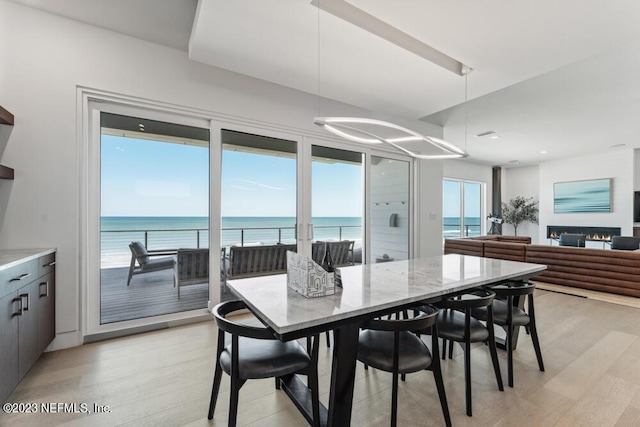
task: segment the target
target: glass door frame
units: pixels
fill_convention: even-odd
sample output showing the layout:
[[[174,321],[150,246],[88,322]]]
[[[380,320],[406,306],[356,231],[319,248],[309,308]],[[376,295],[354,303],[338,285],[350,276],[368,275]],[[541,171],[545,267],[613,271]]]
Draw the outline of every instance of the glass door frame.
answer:
[[[309,171],[304,182],[306,186],[302,195],[304,210],[303,222],[306,226],[305,231],[312,226],[311,174],[312,162],[311,150],[314,145],[362,153],[364,157],[363,168],[364,196],[362,201],[363,205],[363,222],[362,235],[363,263],[372,264],[371,249],[371,184],[370,180],[371,174],[371,156],[408,162],[409,166],[409,249],[409,259],[414,253],[416,228],[415,227],[415,185],[416,175],[415,160],[408,156],[380,149],[374,144],[365,145],[337,139],[314,136],[303,136],[302,153],[300,157],[306,165],[302,167]],[[304,240],[304,253],[311,254],[311,238]]]
[[[101,191],[101,173],[101,121],[100,114],[103,112],[209,129],[210,133],[209,149],[210,157],[210,183],[214,172],[211,156],[213,149],[210,119],[159,106],[95,95],[83,94],[83,113],[86,118],[86,133],[83,138],[87,141],[87,145],[82,147],[83,167],[81,174],[81,197],[82,215],[80,253],[81,264],[80,297],[82,301],[82,336],[89,336],[181,320],[187,318],[204,319],[211,307],[211,301],[208,308],[142,318],[105,324],[100,324],[100,260],[101,256],[100,241]],[[219,268],[219,257],[210,257],[210,269]],[[211,193],[210,195],[209,229],[212,230]],[[210,280],[209,293],[211,297],[212,288]]]
[[[79,269],[77,273],[80,312],[79,329],[83,337],[155,325],[178,325],[186,322],[210,319],[209,311],[220,300],[220,280],[209,280],[209,308],[100,325],[100,111],[206,128],[210,131],[209,248],[219,247],[221,242],[221,183],[222,153],[221,130],[226,129],[288,140],[297,142],[297,243],[299,252],[311,257],[312,228],[311,181],[312,162],[311,149],[313,145],[364,153],[363,242],[363,263],[371,263],[371,214],[370,210],[371,196],[371,156],[375,156],[409,162],[410,184],[410,213],[409,258],[415,253],[418,229],[416,225],[417,209],[417,162],[408,156],[372,145],[354,143],[326,135],[319,131],[299,130],[246,119],[215,114],[210,112],[143,100],[88,88],[79,87],[77,91],[78,119],[79,126],[77,136],[79,167],[78,173],[79,205],[80,221],[78,235],[78,249]],[[220,271],[220,258],[215,251],[210,251],[210,271]]]

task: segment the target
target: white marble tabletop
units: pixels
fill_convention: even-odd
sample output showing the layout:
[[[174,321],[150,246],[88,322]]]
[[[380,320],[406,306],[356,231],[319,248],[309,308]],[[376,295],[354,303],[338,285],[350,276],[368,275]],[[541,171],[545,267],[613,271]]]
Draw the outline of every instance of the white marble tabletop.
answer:
[[[233,280],[228,281],[228,286],[246,302],[253,312],[257,315],[280,336],[297,331],[388,309],[482,285],[515,278],[528,278],[544,270],[546,266],[542,265],[454,254],[439,256],[340,268],[342,275],[343,289],[337,288],[334,295],[316,298],[306,298],[287,287],[285,274]]]

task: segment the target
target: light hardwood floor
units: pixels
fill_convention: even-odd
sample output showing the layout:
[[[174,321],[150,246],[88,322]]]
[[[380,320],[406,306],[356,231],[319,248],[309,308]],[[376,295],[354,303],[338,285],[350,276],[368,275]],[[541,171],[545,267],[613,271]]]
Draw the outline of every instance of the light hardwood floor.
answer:
[[[453,424],[459,426],[640,426],[640,310],[633,307],[537,289],[536,304],[539,329],[546,372],[539,372],[529,336],[522,333],[515,357],[515,388],[498,392],[486,349],[478,346],[472,349],[473,417],[465,416],[463,363],[461,349],[456,347],[453,360],[443,362],[443,373]],[[119,426],[226,426],[229,382],[224,375],[216,415],[213,421],[206,420],[213,370],[216,329],[212,321],[197,324],[102,342],[45,354],[9,398],[10,402],[57,402],[108,405],[111,412],[99,414],[0,414],[0,426]],[[247,426],[301,426],[306,424],[284,393],[274,389],[273,379],[247,382],[240,393],[239,424]],[[389,374],[371,369],[366,372],[359,363],[356,377],[352,426],[385,426],[389,424],[391,378]],[[437,426],[443,423],[435,386],[430,372],[410,374],[399,390],[399,426]],[[321,399],[327,403],[331,352],[323,344],[320,349]],[[500,350],[499,355],[506,383],[506,354]]]

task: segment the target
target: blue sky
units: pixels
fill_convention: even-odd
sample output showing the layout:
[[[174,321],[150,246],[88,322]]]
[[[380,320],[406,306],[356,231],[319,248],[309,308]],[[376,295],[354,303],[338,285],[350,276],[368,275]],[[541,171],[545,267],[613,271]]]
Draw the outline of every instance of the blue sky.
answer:
[[[106,135],[102,135],[101,160],[102,216],[207,216],[209,212],[208,196],[209,188],[209,157],[207,148]],[[294,217],[296,212],[296,168],[295,159],[224,150],[222,172],[222,216],[279,216]],[[312,169],[312,216],[362,216],[362,185],[361,166],[339,163],[314,162]]]
[[[443,184],[443,217],[460,217],[460,185],[461,181],[455,181],[445,180]],[[481,212],[480,210],[481,192],[481,185],[476,183],[465,183],[465,217],[479,217]]]
[[[209,212],[208,200],[209,186],[209,161],[207,148],[106,135],[102,135],[101,160],[101,216],[208,216]]]

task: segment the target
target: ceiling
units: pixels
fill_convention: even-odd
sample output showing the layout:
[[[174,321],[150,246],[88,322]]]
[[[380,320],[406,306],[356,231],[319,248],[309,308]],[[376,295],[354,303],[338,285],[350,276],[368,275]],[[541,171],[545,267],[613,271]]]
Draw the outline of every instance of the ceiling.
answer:
[[[404,119],[421,119],[445,126],[445,139],[467,149],[471,161],[514,168],[543,161],[624,148],[640,148],[640,14],[640,3],[636,0],[601,1],[591,0],[538,0],[443,1],[439,0],[348,0],[355,6],[472,68],[467,80],[468,92],[465,104],[465,79],[311,5],[309,0],[199,0],[99,0],[13,0],[23,4],[170,47],[189,51],[190,59]],[[477,138],[473,135],[492,130],[501,138]]]

